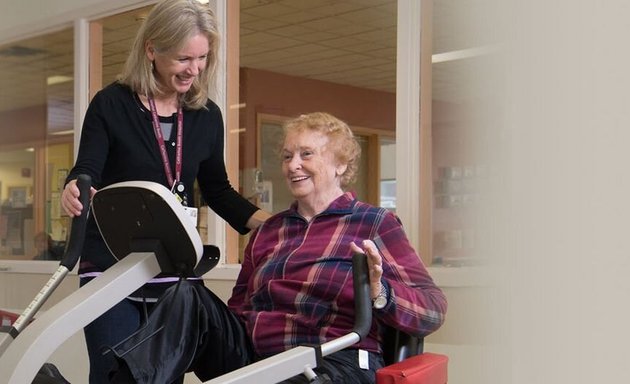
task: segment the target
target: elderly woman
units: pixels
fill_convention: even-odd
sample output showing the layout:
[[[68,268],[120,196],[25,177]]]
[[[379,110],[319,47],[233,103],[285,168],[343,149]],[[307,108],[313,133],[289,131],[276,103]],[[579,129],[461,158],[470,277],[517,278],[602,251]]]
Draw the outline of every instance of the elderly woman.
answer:
[[[381,329],[385,325],[413,335],[424,336],[436,330],[443,323],[447,305],[445,296],[432,280],[418,255],[411,246],[396,216],[387,210],[358,201],[352,192],[344,192],[344,188],[355,178],[360,148],[347,124],[326,113],[311,113],[289,121],[285,126],[285,134],[281,152],[282,168],[289,189],[296,201],[288,209],[271,217],[254,232],[245,251],[243,265],[227,307],[209,291],[193,292],[203,312],[203,320],[181,326],[181,330],[169,330],[180,335],[191,326],[203,329],[197,339],[197,351],[182,354],[195,361],[190,368],[204,381],[257,360],[304,344],[321,344],[348,333],[354,323],[352,279],[350,264],[354,251],[367,254],[373,310],[373,323],[368,336],[351,348],[331,354],[314,371],[327,375],[333,383],[374,383],[375,371],[383,366]],[[136,379],[164,376],[148,364],[125,355],[130,371]],[[299,376],[285,381],[289,383],[308,383],[306,377]]]

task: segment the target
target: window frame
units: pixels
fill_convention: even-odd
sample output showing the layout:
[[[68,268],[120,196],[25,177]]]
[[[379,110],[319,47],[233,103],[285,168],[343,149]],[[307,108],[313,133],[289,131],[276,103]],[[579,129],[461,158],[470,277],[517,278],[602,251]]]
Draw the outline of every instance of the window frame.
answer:
[[[430,157],[428,157],[428,168],[426,154],[420,158],[420,152],[430,153],[430,141],[425,138],[430,136],[430,115],[420,120],[421,93],[427,94],[430,101],[430,83],[420,82],[420,61],[426,64],[426,58],[431,56],[430,49],[422,50],[418,39],[422,24],[429,20],[432,0],[398,0],[398,38],[396,110],[396,135],[398,143],[407,143],[398,148],[396,159],[397,205],[400,218],[408,233],[411,242],[430,265],[431,246],[430,221],[431,209],[425,210],[427,200],[431,208],[431,192]],[[48,18],[46,22],[38,22],[37,16],[7,33],[0,43],[6,43],[29,36],[39,35],[73,25],[75,40],[75,128],[75,158],[80,137],[83,118],[94,89],[89,80],[93,72],[92,61],[95,28],[92,22],[98,19],[156,3],[152,1],[119,0],[115,2],[98,2],[94,5],[73,9],[73,5],[67,5],[68,9],[60,9],[56,17]],[[226,159],[228,175],[234,186],[238,188],[238,157],[229,156],[237,152],[231,148],[238,148],[238,121],[238,84],[234,85],[234,71],[238,71],[238,40],[239,2],[231,0],[217,0],[215,10],[225,43],[221,45],[220,60],[216,85],[217,92],[212,96],[225,115]],[[216,217],[214,240],[224,254],[234,253],[238,248],[238,239],[234,231],[226,231],[226,224]],[[31,271],[38,268],[28,260],[28,268],[17,268],[24,261],[16,261],[10,265],[12,271],[27,269]],[[218,266],[231,270],[238,270],[237,265],[228,262]],[[425,191],[418,200],[415,192],[420,186]],[[52,269],[47,266],[40,272],[49,273]],[[410,167],[423,171],[409,172]],[[422,79],[426,81],[427,72],[423,72]],[[419,217],[428,217],[428,221],[421,221]],[[424,34],[422,40],[423,44],[428,40]],[[11,261],[2,259],[2,264]],[[39,17],[44,20],[45,14]],[[400,174],[406,169],[405,175]]]

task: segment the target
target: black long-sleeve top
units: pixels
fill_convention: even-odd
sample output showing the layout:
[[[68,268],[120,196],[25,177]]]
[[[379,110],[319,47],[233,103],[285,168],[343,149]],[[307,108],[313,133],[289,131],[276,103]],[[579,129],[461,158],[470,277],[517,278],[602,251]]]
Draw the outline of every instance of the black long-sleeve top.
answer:
[[[97,93],[91,102],[85,115],[77,160],[66,181],[74,180],[80,174],[91,175],[93,186],[97,189],[119,182],[140,180],[156,182],[169,187],[152,123],[150,111],[143,105],[137,95],[127,86],[114,82]],[[233,189],[229,182],[223,158],[224,144],[223,121],[220,110],[216,104],[208,100],[207,109],[193,110],[183,109],[183,151],[181,180],[184,184],[190,201],[194,201],[192,194],[195,179],[197,180],[204,200],[215,212],[241,233],[247,233],[246,222],[258,208]],[[93,216],[88,222],[85,244],[81,259],[79,274],[103,271],[116,262],[108,250],[99,232]],[[165,138],[171,169],[174,174],[177,115],[165,117],[160,116],[160,121],[173,124],[170,138]]]

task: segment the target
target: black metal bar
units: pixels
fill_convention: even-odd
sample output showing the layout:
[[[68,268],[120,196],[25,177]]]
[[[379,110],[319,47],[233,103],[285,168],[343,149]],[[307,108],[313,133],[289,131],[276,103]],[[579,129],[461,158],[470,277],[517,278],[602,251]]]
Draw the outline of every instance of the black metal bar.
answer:
[[[366,254],[355,253],[353,256],[353,285],[355,296],[355,323],[353,331],[359,335],[360,339],[362,339],[370,332],[372,321],[372,306],[370,294],[369,274]]]
[[[77,187],[79,188],[80,194],[79,199],[83,207],[81,214],[72,220],[71,229],[67,246],[60,264],[70,270],[72,270],[80,258],[84,242],[87,220],[89,209],[91,181],[91,177],[87,175],[79,175],[77,178]]]

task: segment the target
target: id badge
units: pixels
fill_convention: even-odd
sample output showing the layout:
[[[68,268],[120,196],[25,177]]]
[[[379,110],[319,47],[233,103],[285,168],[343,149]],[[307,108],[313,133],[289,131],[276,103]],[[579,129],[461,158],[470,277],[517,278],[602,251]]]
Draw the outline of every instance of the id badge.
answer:
[[[369,355],[368,351],[360,349],[359,348],[358,353],[359,367],[364,370],[368,370],[369,368]]]
[[[198,208],[194,207],[191,207],[183,206],[184,210],[191,221],[196,227],[198,223]]]

